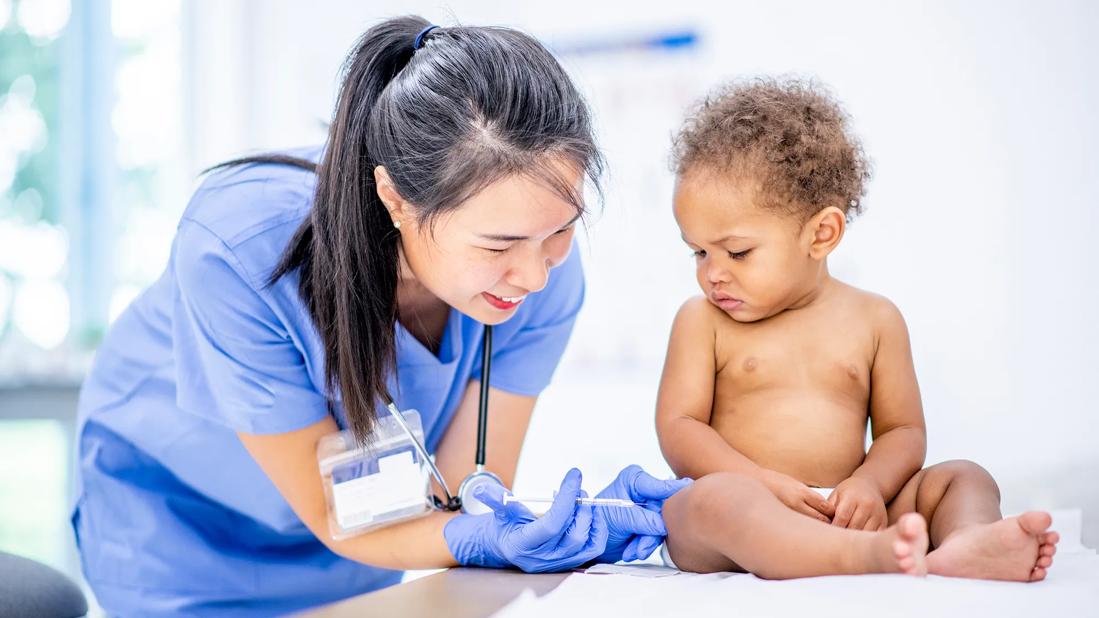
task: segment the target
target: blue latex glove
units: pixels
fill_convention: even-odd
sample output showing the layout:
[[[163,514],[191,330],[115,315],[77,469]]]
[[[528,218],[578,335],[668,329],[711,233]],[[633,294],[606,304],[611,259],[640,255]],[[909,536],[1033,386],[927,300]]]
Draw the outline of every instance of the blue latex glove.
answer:
[[[640,560],[649,557],[662,543],[667,533],[661,513],[664,501],[691,483],[692,479],[660,480],[650,475],[637,465],[630,465],[621,471],[615,480],[595,497],[600,498],[616,498],[630,500],[642,506],[629,508],[611,507],[595,507],[605,513],[609,530],[606,551],[598,557],[598,562],[608,562]]]
[[[462,514],[448,522],[443,533],[449,549],[457,561],[462,565],[500,568],[514,566],[526,572],[564,571],[591,561],[606,550],[608,528],[603,509],[577,505],[576,498],[586,495],[581,491],[581,474],[575,467],[567,473],[550,508],[543,516],[535,518],[526,507],[518,503],[503,504],[503,497],[508,490],[498,485],[487,485],[476,488],[474,496],[492,509],[494,513],[477,515]]]

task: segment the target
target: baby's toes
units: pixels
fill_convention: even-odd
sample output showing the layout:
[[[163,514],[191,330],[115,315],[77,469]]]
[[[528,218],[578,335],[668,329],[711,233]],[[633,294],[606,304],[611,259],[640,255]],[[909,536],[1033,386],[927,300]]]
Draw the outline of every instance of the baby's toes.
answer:
[[[1022,529],[1028,533],[1038,538],[1045,534],[1048,534],[1048,529],[1052,522],[1050,515],[1042,511],[1031,511],[1018,516],[1017,521]]]
[[[1043,580],[1046,576],[1046,569],[1039,567],[1035,567],[1032,571],[1030,575],[1030,581],[1039,581]]]
[[[901,539],[898,539],[893,542],[893,549],[894,555],[898,560],[904,558],[911,556],[912,552],[912,548],[911,543]]]
[[[1040,556],[1036,562],[1036,566],[1040,568],[1049,568],[1052,563],[1052,557],[1048,556]]]
[[[1048,544],[1042,544],[1039,549],[1039,556],[1048,556],[1052,557],[1056,553],[1057,549],[1056,545]]]

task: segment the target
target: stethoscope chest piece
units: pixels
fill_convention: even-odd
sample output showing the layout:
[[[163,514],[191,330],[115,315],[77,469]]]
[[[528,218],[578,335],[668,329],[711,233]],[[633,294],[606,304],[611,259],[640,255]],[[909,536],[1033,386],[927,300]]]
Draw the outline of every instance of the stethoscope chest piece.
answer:
[[[502,480],[496,475],[486,470],[478,470],[468,475],[459,486],[458,495],[461,501],[461,509],[463,513],[476,515],[493,512],[490,507],[474,497],[474,492],[477,487],[492,484],[503,486]]]

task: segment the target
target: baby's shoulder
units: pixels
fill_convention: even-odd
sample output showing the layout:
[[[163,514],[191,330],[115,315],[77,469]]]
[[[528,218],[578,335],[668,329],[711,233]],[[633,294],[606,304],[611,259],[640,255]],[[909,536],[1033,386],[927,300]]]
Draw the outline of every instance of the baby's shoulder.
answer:
[[[877,331],[895,328],[899,325],[903,326],[903,317],[898,307],[890,299],[883,295],[856,287],[842,282],[838,282],[837,294],[846,314],[856,316],[860,321],[872,327]]]
[[[687,299],[681,306],[676,315],[676,323],[690,322],[695,325],[713,328],[719,318],[727,317],[723,311],[711,303],[705,295],[696,295]]]
[[[703,295],[696,295],[686,300],[677,311],[672,328],[672,338],[713,339],[719,317],[726,317],[722,311],[716,307]]]

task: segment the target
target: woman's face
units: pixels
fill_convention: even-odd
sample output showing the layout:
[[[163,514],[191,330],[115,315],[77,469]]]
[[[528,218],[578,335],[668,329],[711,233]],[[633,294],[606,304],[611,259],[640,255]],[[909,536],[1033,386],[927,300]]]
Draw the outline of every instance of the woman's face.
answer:
[[[536,180],[520,176],[510,176],[493,183],[454,209],[422,227],[418,225],[415,209],[395,192],[382,167],[376,171],[379,193],[395,222],[400,222],[401,252],[406,266],[405,283],[409,274],[429,292],[452,307],[485,324],[499,324],[509,319],[528,295],[545,287],[550,269],[560,265],[569,255],[578,215],[576,207]],[[563,164],[558,171],[575,187],[581,187],[581,172]]]

